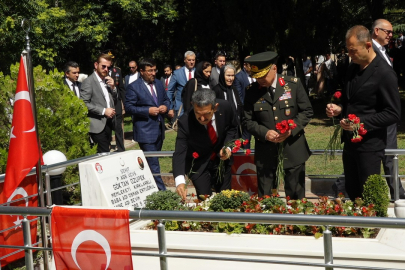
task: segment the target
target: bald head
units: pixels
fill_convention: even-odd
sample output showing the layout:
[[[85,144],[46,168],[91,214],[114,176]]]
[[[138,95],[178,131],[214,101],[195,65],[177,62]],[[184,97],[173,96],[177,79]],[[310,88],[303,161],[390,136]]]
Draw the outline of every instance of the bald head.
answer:
[[[379,19],[375,21],[374,22],[372,26],[372,38],[376,41],[382,46],[383,46],[387,45],[392,37],[393,32],[393,28],[390,22],[384,19]]]

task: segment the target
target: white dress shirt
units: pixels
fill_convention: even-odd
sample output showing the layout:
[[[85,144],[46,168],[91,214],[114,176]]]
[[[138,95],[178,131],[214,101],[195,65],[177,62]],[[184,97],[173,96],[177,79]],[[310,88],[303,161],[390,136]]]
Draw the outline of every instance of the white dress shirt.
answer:
[[[378,42],[373,39],[372,42],[373,40],[373,42],[381,52],[384,57],[384,58],[390,66],[392,66],[391,63],[390,59],[388,59],[388,56],[387,56],[385,47],[380,45]]]
[[[129,76],[129,80],[128,84],[129,84],[133,82],[139,78],[139,72],[135,72],[137,73],[132,74]]]
[[[188,82],[189,78],[189,71],[191,71],[191,77],[194,78],[194,71],[195,69],[194,68],[190,70],[189,70],[186,66],[184,70],[185,70],[186,77]]]
[[[71,81],[67,78],[65,78],[66,82],[69,87],[71,91],[73,91],[75,95],[79,98],[80,98],[80,90],[76,83],[75,83]]]

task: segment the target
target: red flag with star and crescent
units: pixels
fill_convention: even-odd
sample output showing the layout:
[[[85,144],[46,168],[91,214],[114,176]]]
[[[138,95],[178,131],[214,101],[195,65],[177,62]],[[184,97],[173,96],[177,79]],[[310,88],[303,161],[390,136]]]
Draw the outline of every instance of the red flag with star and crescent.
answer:
[[[38,196],[31,196],[37,193],[38,187],[36,179],[36,175],[32,175],[25,178],[9,197],[5,197],[3,190],[4,184],[0,183],[0,205],[5,206],[38,207]],[[23,216],[19,215],[0,215],[0,238],[0,245],[24,246],[22,227]],[[12,262],[25,256],[24,249],[14,254],[18,249],[6,248],[0,248],[0,258],[7,255],[7,257],[1,260],[1,268]],[[26,218],[30,220],[31,242],[33,244],[37,242],[37,221],[33,221],[38,217],[34,216],[29,216]]]
[[[51,221],[52,235],[52,247],[54,255],[56,270],[77,270],[81,269],[92,270],[107,270],[116,269],[133,270],[129,228],[129,210],[123,209],[93,209],[78,207],[61,207],[57,206],[52,209]]]
[[[23,58],[21,56],[14,106],[12,125],[10,135],[10,140],[8,156],[6,168],[6,173],[3,191],[6,197],[9,197],[19,185],[24,178],[38,162],[39,156],[38,146],[34,119],[32,111],[31,102],[28,87],[25,67],[24,66]]]

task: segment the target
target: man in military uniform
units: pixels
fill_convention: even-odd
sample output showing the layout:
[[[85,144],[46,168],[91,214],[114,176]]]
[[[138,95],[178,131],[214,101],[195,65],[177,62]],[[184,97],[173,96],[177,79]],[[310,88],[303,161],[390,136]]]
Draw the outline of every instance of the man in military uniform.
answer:
[[[304,129],[313,115],[312,107],[301,81],[297,77],[277,75],[277,53],[268,51],[254,55],[245,60],[251,65],[251,76],[258,80],[246,89],[244,108],[244,114],[245,118],[243,123],[248,131],[255,137],[255,162],[257,169],[258,186],[259,196],[270,195],[272,189],[276,188],[276,171],[279,145],[284,142],[284,168],[285,174],[284,178],[285,192],[292,199],[302,199],[305,195],[305,161],[310,157],[310,151],[304,135]],[[292,118],[298,127],[283,134],[276,131],[276,123]]]

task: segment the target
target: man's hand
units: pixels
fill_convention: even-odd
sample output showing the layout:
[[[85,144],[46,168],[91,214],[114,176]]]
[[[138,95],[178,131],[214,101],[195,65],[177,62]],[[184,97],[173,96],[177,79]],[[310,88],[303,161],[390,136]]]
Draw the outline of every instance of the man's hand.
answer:
[[[109,86],[110,86],[111,89],[114,89],[115,88],[114,79],[112,77],[108,76],[106,76],[105,79],[105,83]]]
[[[186,200],[187,195],[186,190],[185,184],[183,183],[181,184],[180,184],[176,187],[176,191],[183,200]]]
[[[160,105],[162,106],[159,106],[159,113],[163,114],[166,113],[167,109],[168,108],[164,105]]]
[[[150,107],[149,110],[149,115],[153,116],[157,116],[159,113],[159,108],[157,107]]]
[[[280,137],[276,138],[276,142],[279,143],[280,143],[287,139],[291,134],[291,130],[288,130],[288,132],[286,132],[283,134],[279,134],[279,136]]]
[[[224,149],[221,149],[219,155],[220,153],[220,158],[221,160],[225,160],[229,158],[230,158],[231,154],[231,150],[230,152],[229,148],[225,148],[225,151],[222,150]]]
[[[172,118],[174,117],[174,110],[172,109],[173,110],[169,110],[168,115],[171,119]]]
[[[268,132],[266,134],[265,139],[271,142],[276,143],[278,138],[280,135],[277,131],[273,130],[268,130]]]
[[[330,103],[328,104],[327,105],[326,110],[326,114],[328,117],[332,117],[340,115],[340,114],[342,110],[343,109],[339,106],[335,104],[331,103]]]
[[[107,118],[113,118],[116,113],[115,114],[115,109],[113,108],[106,108],[104,114]]]
[[[349,131],[353,131],[353,123],[352,123],[348,121],[346,120],[348,119],[342,119],[340,122],[340,126],[345,130]]]

